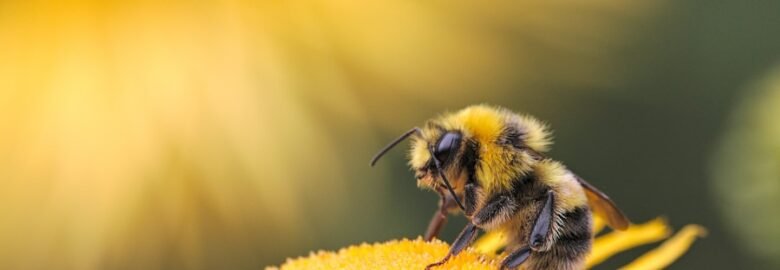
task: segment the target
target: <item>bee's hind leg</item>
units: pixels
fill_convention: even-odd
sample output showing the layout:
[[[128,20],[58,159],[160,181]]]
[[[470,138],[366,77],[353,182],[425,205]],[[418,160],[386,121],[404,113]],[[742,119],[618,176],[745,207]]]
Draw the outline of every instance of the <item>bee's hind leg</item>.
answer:
[[[502,261],[500,269],[504,270],[505,269],[513,269],[515,268],[527,260],[531,254],[532,250],[526,246],[512,252]]]
[[[544,200],[544,203],[535,221],[531,232],[529,236],[529,242],[530,246],[525,246],[510,253],[504,260],[501,265],[501,269],[514,269],[528,259],[532,253],[533,250],[538,251],[548,245],[550,229],[554,219],[554,194],[549,191]]]
[[[528,242],[533,250],[538,251],[549,249],[551,238],[551,226],[555,223],[554,199],[554,192],[548,192],[545,202],[536,219],[531,233]]]
[[[447,262],[452,256],[456,255],[468,246],[475,238],[479,229],[473,224],[469,223],[463,230],[455,240],[452,245],[448,253],[445,258],[438,262],[429,265],[424,269],[428,270],[432,268],[443,264]]]

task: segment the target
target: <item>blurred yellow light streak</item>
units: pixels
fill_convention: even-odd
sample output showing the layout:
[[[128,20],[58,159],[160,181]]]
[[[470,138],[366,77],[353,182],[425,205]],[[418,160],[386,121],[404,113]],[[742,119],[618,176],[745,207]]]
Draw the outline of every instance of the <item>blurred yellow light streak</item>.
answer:
[[[346,161],[333,158],[348,156],[334,138],[350,132],[350,150],[368,146],[370,134],[368,112],[374,112],[372,120],[385,126],[408,126],[423,110],[399,110],[401,104],[452,104],[479,101],[502,93],[483,90],[504,80],[519,81],[537,79],[564,65],[555,80],[569,83],[598,81],[593,75],[604,64],[600,50],[621,32],[603,14],[582,15],[581,8],[554,5],[506,6],[423,4],[412,1],[382,1],[362,4],[346,1],[294,1],[116,2],[94,1],[4,1],[0,3],[0,233],[0,241],[14,245],[0,245],[0,269],[103,269],[121,265],[137,269],[206,268],[241,268],[256,265],[257,252],[280,252],[312,243],[304,233],[315,227],[306,213],[346,214],[345,200],[355,180],[345,177]],[[614,14],[640,13],[645,7],[606,0],[584,6]],[[551,49],[538,51],[523,43],[507,43],[505,33],[483,31],[487,29],[502,29],[537,38]],[[578,31],[578,36],[560,34],[561,40],[547,37],[548,31]],[[583,32],[569,25],[588,25],[598,30]],[[385,203],[381,194],[374,194],[375,204]]]

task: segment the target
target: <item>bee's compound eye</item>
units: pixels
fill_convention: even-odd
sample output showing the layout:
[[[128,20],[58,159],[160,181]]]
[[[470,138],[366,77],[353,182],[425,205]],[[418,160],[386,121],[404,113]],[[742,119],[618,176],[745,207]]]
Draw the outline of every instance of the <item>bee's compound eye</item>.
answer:
[[[461,134],[454,132],[448,132],[441,137],[436,145],[434,153],[436,159],[442,162],[446,161],[449,157],[451,153],[457,151],[460,142]]]

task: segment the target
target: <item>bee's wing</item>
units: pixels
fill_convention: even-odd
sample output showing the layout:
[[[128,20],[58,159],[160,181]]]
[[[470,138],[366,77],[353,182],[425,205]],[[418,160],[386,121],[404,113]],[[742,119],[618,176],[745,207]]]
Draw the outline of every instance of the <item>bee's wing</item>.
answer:
[[[578,176],[574,175],[578,182],[581,184],[585,191],[589,204],[595,213],[606,220],[610,227],[617,230],[624,230],[629,226],[630,222],[623,212],[617,208],[615,204],[609,197],[594,186]]]

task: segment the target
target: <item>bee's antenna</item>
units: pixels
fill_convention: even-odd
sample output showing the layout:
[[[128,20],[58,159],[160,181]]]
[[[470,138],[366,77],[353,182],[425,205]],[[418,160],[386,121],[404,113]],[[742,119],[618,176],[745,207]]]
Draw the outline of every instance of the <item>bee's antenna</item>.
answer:
[[[458,198],[449,182],[444,173],[441,167],[439,160],[433,155],[433,151],[431,151],[431,159],[433,160],[436,167],[445,184],[446,187],[449,191],[458,205],[464,212],[465,214],[465,208]]]
[[[416,134],[421,134],[422,131],[417,127],[415,127],[410,130],[406,132],[396,139],[390,143],[382,149],[371,159],[370,164],[373,167],[380,158],[395,146],[399,143],[407,138],[413,134],[418,133]]]

